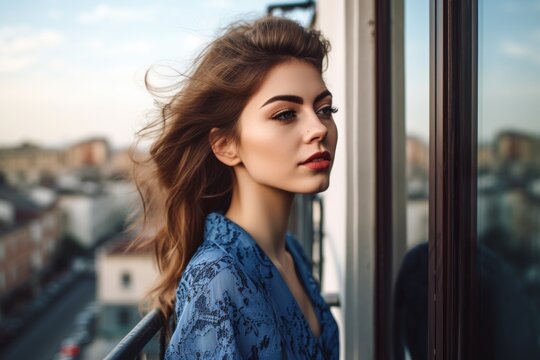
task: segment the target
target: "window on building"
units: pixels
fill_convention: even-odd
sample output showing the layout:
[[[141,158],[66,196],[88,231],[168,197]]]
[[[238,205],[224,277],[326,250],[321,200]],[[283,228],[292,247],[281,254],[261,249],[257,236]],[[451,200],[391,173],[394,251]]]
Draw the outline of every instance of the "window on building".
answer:
[[[123,288],[130,288],[131,286],[131,274],[128,272],[123,272],[121,276],[121,284]]]

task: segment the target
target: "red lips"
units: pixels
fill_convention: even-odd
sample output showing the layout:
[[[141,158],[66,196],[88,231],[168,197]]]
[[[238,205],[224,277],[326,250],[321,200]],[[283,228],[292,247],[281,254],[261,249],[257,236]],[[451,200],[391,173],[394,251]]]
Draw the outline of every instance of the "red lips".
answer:
[[[327,151],[322,152],[317,152],[313,154],[307,159],[303,162],[301,164],[313,170],[325,170],[330,168],[331,162],[331,154]]]

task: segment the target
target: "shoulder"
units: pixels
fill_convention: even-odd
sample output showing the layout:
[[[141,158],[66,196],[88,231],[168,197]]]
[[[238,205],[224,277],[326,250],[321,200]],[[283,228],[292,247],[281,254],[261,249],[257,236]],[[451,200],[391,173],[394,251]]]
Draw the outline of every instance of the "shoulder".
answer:
[[[177,323],[167,350],[167,359],[215,358],[248,358],[252,355],[262,359],[270,359],[279,347],[279,342],[276,321],[270,304],[231,255],[211,249],[196,254],[185,271],[178,289],[176,311]]]
[[[237,279],[243,279],[245,276],[239,267],[236,260],[229,254],[210,243],[205,242],[198,249],[186,267],[180,280],[177,293],[177,306],[181,304],[189,301],[203,291],[207,292],[209,287],[215,286],[220,281],[225,281],[226,285],[237,281]]]
[[[207,264],[207,267],[202,266],[192,270],[189,274],[189,281],[182,281],[179,287],[177,298],[177,319],[179,324],[191,321],[195,317],[201,316],[205,318],[209,316],[214,316],[219,313],[224,317],[236,314],[241,309],[250,304],[250,300],[254,300],[259,297],[254,286],[249,282],[248,278],[242,270],[234,264],[222,265],[217,265]]]

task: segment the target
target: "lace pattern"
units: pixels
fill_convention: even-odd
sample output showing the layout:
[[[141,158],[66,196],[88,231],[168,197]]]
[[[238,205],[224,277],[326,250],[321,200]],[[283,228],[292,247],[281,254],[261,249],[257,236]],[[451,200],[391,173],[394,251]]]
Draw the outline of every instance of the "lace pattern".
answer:
[[[250,236],[239,226],[218,213],[210,213],[206,219],[204,240],[185,269],[177,290],[176,309],[177,326],[173,334],[165,355],[166,360],[195,359],[339,359],[339,338],[337,326],[328,306],[321,297],[318,285],[311,275],[309,265],[296,240],[290,236],[287,237],[287,248],[293,257],[300,280],[312,302],[321,328],[320,337],[315,337],[297,303],[275,266]]]

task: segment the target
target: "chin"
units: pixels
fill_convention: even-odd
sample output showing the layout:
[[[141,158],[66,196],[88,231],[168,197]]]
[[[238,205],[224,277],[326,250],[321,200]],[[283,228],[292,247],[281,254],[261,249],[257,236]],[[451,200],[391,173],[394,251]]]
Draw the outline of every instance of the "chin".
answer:
[[[328,189],[329,185],[329,181],[327,179],[326,181],[320,182],[316,184],[310,184],[302,187],[302,189],[297,189],[299,190],[294,192],[301,194],[316,194],[324,191]]]

